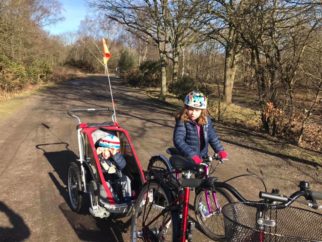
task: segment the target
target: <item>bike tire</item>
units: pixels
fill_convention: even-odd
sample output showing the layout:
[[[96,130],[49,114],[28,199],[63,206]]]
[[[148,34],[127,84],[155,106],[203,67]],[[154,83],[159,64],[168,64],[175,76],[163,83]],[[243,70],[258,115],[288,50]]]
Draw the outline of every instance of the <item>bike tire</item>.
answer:
[[[232,202],[232,198],[224,189],[220,188],[216,188],[216,196],[219,204],[218,209],[211,194],[211,191],[207,190],[202,190],[196,191],[196,194],[194,204],[195,215],[200,228],[207,236],[213,240],[222,241],[225,237],[224,222],[224,218],[221,210],[224,205]],[[206,204],[205,193],[207,191],[209,192],[210,204],[214,211],[213,213],[209,214],[204,214],[201,210],[200,204],[201,202],[208,212],[207,203]]]
[[[153,170],[158,171],[166,171],[170,172],[171,171],[169,166],[164,160],[157,156],[156,157],[152,157],[149,162],[148,165],[147,170],[149,171]]]
[[[180,228],[178,211],[177,211],[168,207],[174,203],[174,197],[170,190],[161,185],[159,182],[154,181],[150,181],[144,185],[135,203],[131,223],[131,242],[142,241],[178,241]]]

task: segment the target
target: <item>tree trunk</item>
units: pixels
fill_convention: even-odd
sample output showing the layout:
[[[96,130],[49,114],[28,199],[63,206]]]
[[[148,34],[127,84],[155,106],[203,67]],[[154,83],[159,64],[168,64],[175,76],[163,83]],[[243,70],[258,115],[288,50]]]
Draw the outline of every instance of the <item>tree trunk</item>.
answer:
[[[176,83],[178,79],[179,63],[179,57],[180,53],[176,51],[174,54],[173,59],[173,69],[172,82],[175,83]]]
[[[229,28],[228,38],[228,42],[227,40],[225,51],[226,49],[225,61],[224,82],[224,100],[226,104],[230,104],[232,103],[232,99],[233,87],[236,73],[237,69],[237,61],[239,56],[238,49],[238,45],[237,41],[238,37],[236,32],[233,27]]]
[[[182,64],[181,75],[181,79],[185,74],[185,49],[183,49],[182,54]]]
[[[227,48],[226,53],[225,65],[224,82],[224,100],[226,104],[231,104],[232,102],[232,98],[233,88],[237,67],[236,62],[237,56],[232,49]]]
[[[160,98],[161,100],[165,100],[167,92],[167,79],[166,68],[167,64],[166,63],[165,54],[162,52],[160,52],[161,71],[161,89]]]

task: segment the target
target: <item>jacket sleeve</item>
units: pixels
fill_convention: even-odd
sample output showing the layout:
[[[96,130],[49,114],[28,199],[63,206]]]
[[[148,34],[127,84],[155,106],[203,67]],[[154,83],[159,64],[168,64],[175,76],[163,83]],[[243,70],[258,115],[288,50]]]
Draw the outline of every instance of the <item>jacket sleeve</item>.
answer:
[[[214,127],[210,117],[208,117],[208,133],[209,143],[213,150],[217,153],[222,150],[224,150],[224,149],[221,143]]]
[[[185,140],[186,136],[186,128],[184,122],[180,120],[176,120],[176,123],[173,135],[173,141],[174,145],[179,151],[183,156],[191,158],[196,155],[198,155],[186,142]]]
[[[123,156],[122,154],[118,153],[117,153],[111,158],[114,160],[115,164],[116,165],[118,169],[122,170],[126,165],[126,161]]]

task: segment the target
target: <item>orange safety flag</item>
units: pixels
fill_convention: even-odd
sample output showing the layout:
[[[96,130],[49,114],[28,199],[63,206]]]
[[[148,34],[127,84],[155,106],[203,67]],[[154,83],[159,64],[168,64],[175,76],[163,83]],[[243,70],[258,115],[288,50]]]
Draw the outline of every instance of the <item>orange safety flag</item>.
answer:
[[[103,45],[103,50],[104,54],[103,57],[103,61],[104,65],[107,65],[108,60],[111,58],[111,54],[107,46],[105,39],[104,38],[102,39]]]

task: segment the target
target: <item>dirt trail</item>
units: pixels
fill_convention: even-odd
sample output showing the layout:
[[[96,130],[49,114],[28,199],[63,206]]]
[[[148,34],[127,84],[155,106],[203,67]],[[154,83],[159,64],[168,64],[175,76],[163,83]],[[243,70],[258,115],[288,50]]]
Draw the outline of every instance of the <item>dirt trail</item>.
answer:
[[[66,187],[67,181],[67,169],[69,162],[77,157],[75,122],[66,115],[66,111],[71,108],[92,107],[105,107],[110,105],[109,97],[106,91],[106,78],[97,76],[93,76],[77,80],[68,81],[28,98],[22,107],[14,111],[13,115],[5,120],[0,120],[0,130],[1,134],[0,143],[0,241],[128,241],[130,224],[127,218],[120,220],[96,220],[88,214],[74,214],[69,207]],[[296,188],[299,180],[308,180],[315,189],[322,191],[321,168],[303,164],[285,157],[281,158],[265,152],[263,149],[252,149],[247,143],[255,142],[254,134],[240,132],[228,127],[218,125],[217,129],[229,154],[230,160],[218,168],[217,175],[221,178],[226,178],[245,172],[247,168],[264,176],[269,189],[277,186],[283,193],[288,194]],[[165,151],[172,143],[172,133],[174,122],[172,114],[176,108],[148,98],[141,90],[127,87],[117,79],[113,79],[114,94],[117,104],[119,123],[128,130],[131,136],[136,150],[144,169],[150,156],[161,153],[165,155]],[[249,197],[256,197],[258,192],[261,187],[258,182],[251,179],[243,179],[234,183],[245,194]],[[87,117],[87,120],[96,122],[110,120],[110,116]],[[199,242],[209,240],[196,230],[195,235]]]

